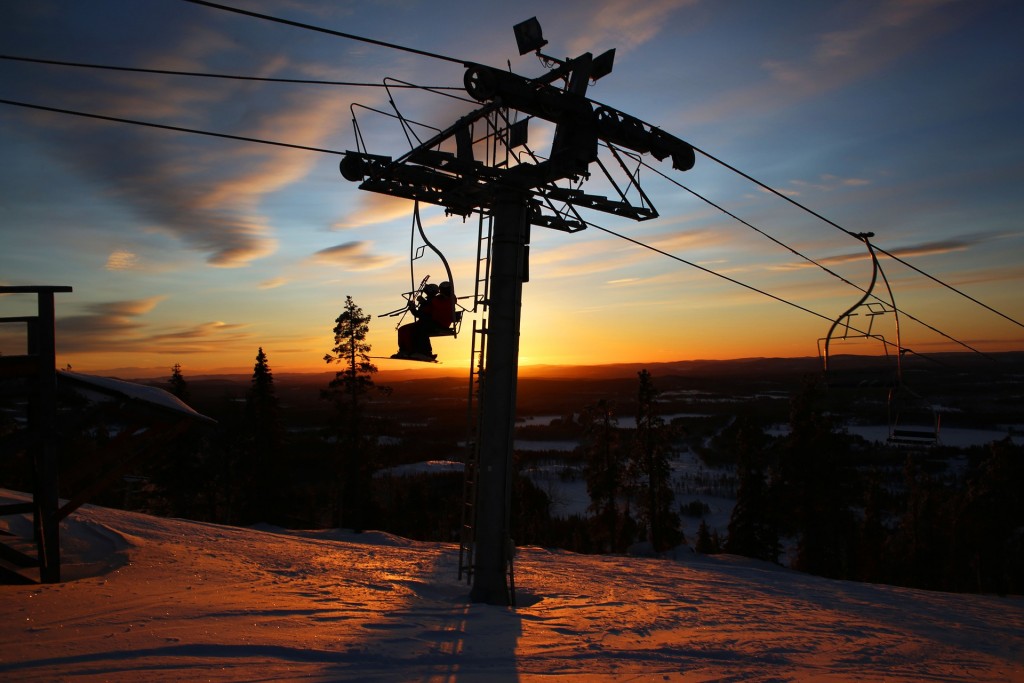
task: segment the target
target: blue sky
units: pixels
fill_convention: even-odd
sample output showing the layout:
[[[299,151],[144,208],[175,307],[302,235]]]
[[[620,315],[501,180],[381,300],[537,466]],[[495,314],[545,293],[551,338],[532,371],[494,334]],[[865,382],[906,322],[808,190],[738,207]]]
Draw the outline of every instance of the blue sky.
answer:
[[[1023,192],[1024,5],[1013,1],[710,2],[706,1],[514,3],[387,1],[225,0],[224,4],[535,76],[545,71],[535,55],[518,56],[511,25],[537,15],[555,58],[617,48],[614,72],[590,87],[589,96],[660,127],[787,195],[852,232],[874,231],[876,244],[1011,318],[999,316],[894,261],[882,259],[899,307],[927,325],[904,321],[901,341],[915,351],[965,350],[927,326],[985,352],[1024,348]],[[337,173],[338,156],[109,123],[0,104],[0,280],[4,284],[67,284],[76,291],[58,296],[59,362],[86,371],[133,367],[158,376],[177,362],[189,373],[250,366],[263,345],[275,371],[318,369],[346,294],[373,316],[399,307],[410,282],[411,203],[362,192]],[[523,312],[522,363],[584,363],[814,355],[829,321],[592,228],[572,235],[535,228]],[[6,55],[156,69],[375,83],[391,78],[422,85],[461,87],[461,65],[173,0],[41,0],[3,4],[0,40]],[[654,159],[640,178],[661,217],[641,223],[594,214],[587,219],[828,317],[838,316],[860,293],[685,191],[683,185],[858,284],[871,277],[862,244],[698,154],[696,168],[683,174]],[[268,83],[93,70],[0,60],[0,99],[343,151],[356,148],[350,105],[387,109],[387,93],[382,88]],[[452,263],[458,294],[471,294],[477,225],[424,206],[428,234]],[[405,117],[442,128],[470,106],[423,90],[394,90],[395,104]],[[356,109],[371,153],[398,156],[409,148],[393,119]],[[467,365],[470,334],[434,343],[447,369]],[[394,352],[394,319],[374,317],[371,341],[380,356]],[[414,278],[444,279],[440,263],[429,254],[415,263]],[[30,304],[25,297],[3,297],[0,312],[19,312]]]

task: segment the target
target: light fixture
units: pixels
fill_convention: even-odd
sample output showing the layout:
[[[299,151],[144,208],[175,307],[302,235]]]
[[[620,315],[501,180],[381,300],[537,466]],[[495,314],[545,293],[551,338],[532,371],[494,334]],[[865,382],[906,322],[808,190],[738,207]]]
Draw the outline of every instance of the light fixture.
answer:
[[[535,16],[531,18],[513,26],[514,32],[520,55],[524,55],[529,52],[538,51],[548,43],[543,37],[541,25]]]
[[[611,73],[612,71],[615,54],[615,49],[611,48],[594,59],[591,66],[590,79],[596,82],[599,79]]]

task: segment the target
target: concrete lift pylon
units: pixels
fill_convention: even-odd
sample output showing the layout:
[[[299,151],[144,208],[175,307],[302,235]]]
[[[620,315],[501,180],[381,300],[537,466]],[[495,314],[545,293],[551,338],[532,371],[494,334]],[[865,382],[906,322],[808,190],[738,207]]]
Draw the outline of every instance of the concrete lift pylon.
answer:
[[[586,97],[587,84],[612,72],[614,49],[595,58],[589,53],[562,61],[540,53],[545,43],[536,17],[514,26],[521,56],[532,51],[554,69],[535,79],[468,62],[463,82],[469,95],[484,105],[398,158],[369,154],[365,149],[347,152],[339,164],[342,176],[365,190],[443,206],[449,214],[467,216],[475,211],[493,218],[487,306],[489,321],[479,425],[475,523],[471,601],[499,605],[514,604],[508,569],[511,565],[510,505],[513,476],[513,437],[517,384],[522,291],[528,272],[528,243],[531,224],[574,233],[586,227],[576,208],[585,208],[643,221],[659,215],[623,162],[620,147],[661,160],[670,156],[675,169],[685,171],[695,164],[692,146],[631,116],[602,105],[596,108]],[[472,124],[505,111],[503,121],[509,122],[508,109],[556,124],[551,151],[544,161],[532,154],[513,165],[486,165],[473,158]],[[618,195],[612,199],[557,185],[561,181],[579,182],[590,177],[590,164],[598,160],[599,142],[605,142],[630,180],[626,185],[640,195],[635,205],[599,163]],[[510,122],[501,132],[493,125],[495,139],[502,141],[508,152],[527,137]],[[440,148],[453,137],[457,145],[454,153]],[[562,80],[564,88],[551,85]]]

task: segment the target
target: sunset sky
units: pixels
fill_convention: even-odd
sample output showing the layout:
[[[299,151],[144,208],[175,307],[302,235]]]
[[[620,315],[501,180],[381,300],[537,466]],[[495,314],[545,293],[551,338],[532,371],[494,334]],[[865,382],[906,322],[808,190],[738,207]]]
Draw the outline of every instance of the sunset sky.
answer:
[[[1024,42],[1024,4],[1013,0],[857,0],[828,2],[697,0],[597,0],[558,2],[223,0],[224,4],[537,77],[546,69],[534,55],[519,56],[511,26],[536,15],[549,42],[544,53],[561,58],[616,48],[615,71],[589,88],[589,97],[659,126],[853,232],[873,231],[876,244],[936,279],[882,257],[899,308],[920,321],[901,318],[902,344],[917,352],[1024,350]],[[0,285],[71,285],[75,292],[58,295],[58,363],[80,371],[159,376],[179,362],[187,376],[225,369],[250,370],[261,345],[275,372],[320,370],[347,294],[373,318],[370,341],[376,356],[395,352],[395,319],[376,316],[400,307],[410,284],[411,203],[361,191],[340,176],[335,155],[94,120],[2,104],[0,110]],[[790,249],[865,287],[871,270],[863,244],[698,153],[695,169],[682,173],[650,157],[640,181],[661,217],[638,223],[593,212],[586,219],[675,256],[678,261],[594,228],[573,234],[533,228],[530,281],[524,288],[521,364],[577,364],[814,355],[831,322],[862,294]],[[379,84],[388,78],[426,86],[462,87],[464,68],[459,64],[174,0],[36,0],[0,6],[0,53],[10,56],[152,69]],[[350,105],[387,109],[387,91],[378,87],[275,83],[76,68],[1,59],[0,99],[332,150],[356,149]],[[427,233],[452,264],[457,295],[472,295],[477,224],[425,206]],[[473,106],[424,90],[394,91],[401,115],[442,129]],[[410,148],[395,119],[356,110],[373,154],[399,156]],[[434,342],[445,371],[468,366],[470,317],[461,336]],[[413,278],[445,279],[442,265],[429,253],[416,262]],[[20,315],[35,304],[28,296],[0,297],[0,315]],[[751,228],[697,198],[686,187],[756,227]],[[886,315],[875,331],[895,339]],[[0,352],[15,353],[18,346],[5,337]],[[381,359],[381,369],[409,365]]]

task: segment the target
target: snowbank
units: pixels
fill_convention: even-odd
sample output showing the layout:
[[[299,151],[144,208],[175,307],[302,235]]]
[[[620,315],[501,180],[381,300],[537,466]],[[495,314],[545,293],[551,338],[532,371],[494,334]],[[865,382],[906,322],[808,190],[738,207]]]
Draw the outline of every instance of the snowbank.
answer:
[[[1024,599],[938,593],[827,580],[736,557],[684,554],[678,561],[577,555],[531,547],[520,549],[517,559],[518,609],[468,604],[468,587],[456,581],[458,549],[452,545],[413,542],[384,534],[243,529],[165,519],[85,505],[64,523],[65,567],[88,560],[93,574],[57,585],[0,587],[0,679],[26,681],[80,680],[213,681],[289,680],[430,681],[602,680],[773,681],[1024,681]],[[96,563],[97,558],[113,556],[122,562]]]

